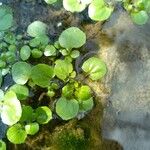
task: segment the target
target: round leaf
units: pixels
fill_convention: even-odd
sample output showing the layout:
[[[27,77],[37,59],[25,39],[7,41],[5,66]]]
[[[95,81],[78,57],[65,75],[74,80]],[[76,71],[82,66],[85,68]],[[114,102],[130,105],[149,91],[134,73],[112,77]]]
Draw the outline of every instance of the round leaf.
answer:
[[[6,150],[6,146],[5,141],[4,143],[1,139],[0,142],[0,150]]]
[[[56,49],[53,45],[50,45],[46,46],[46,47],[44,51],[44,55],[47,56],[54,56],[56,53]]]
[[[69,74],[73,71],[73,67],[71,63],[65,60],[58,60],[55,62],[56,64],[54,68],[54,73],[59,79],[64,80],[68,77],[69,77]]]
[[[92,57],[90,58],[83,63],[82,68],[84,71],[85,72],[87,73],[92,80],[98,80],[102,78],[106,73],[107,71],[106,65],[101,59],[94,57]]]
[[[43,0],[48,4],[52,4],[58,1],[56,0]]]
[[[39,130],[39,124],[37,123],[31,123],[26,125],[25,126],[25,130],[27,134],[32,135],[36,134]]]
[[[44,87],[42,88],[47,87],[48,87],[50,83],[50,81],[52,78],[54,74],[53,73],[53,68],[45,64],[39,64],[35,66],[32,68],[31,75],[31,77],[34,83],[38,85],[39,86]]]
[[[18,99],[21,100],[26,100],[26,99],[29,95],[29,91],[27,87],[23,85],[16,84],[12,86],[11,86],[9,90],[14,91],[16,94]]]
[[[7,137],[9,141],[15,144],[20,144],[24,143],[27,137],[27,133],[26,132],[22,127],[20,124],[15,124],[14,126],[10,127],[7,131]]]
[[[25,62],[19,62],[15,63],[12,67],[12,76],[14,81],[18,84],[24,85],[28,80],[30,78],[31,70],[31,66]]]
[[[52,113],[50,109],[46,106],[41,106],[43,107],[38,107],[36,110],[36,119],[39,124],[45,124],[49,122],[52,118]]]
[[[146,23],[147,22],[149,17],[148,16],[147,12],[142,10],[142,11],[137,12],[133,12],[131,13],[131,17],[134,23],[139,24],[137,25],[142,25]]]
[[[33,49],[31,53],[32,53],[32,57],[34,58],[38,58],[42,57],[43,53],[43,52],[35,48],[36,49]]]
[[[20,102],[17,98],[15,93],[13,91],[8,91],[5,95],[4,97],[4,101],[1,114],[2,121],[3,123],[8,125],[12,125],[16,123],[20,120],[22,112],[22,110]]]
[[[59,99],[56,104],[56,111],[59,116],[64,120],[68,120],[73,118],[77,116],[79,110],[79,106],[78,101],[74,99],[68,100],[62,97],[62,98]]]
[[[93,20],[98,21],[102,21],[107,20],[110,16],[113,10],[113,8],[111,7],[106,6],[105,2],[103,1],[105,0],[93,0],[91,4],[90,3],[88,11],[89,17]]]
[[[44,23],[40,21],[35,21],[29,25],[27,29],[27,33],[32,37],[36,37],[41,36],[46,34],[47,25]]]
[[[71,27],[62,32],[59,38],[59,42],[61,46],[68,49],[77,48],[78,48],[84,45],[86,41],[86,37],[85,33],[78,28],[76,27]]]
[[[20,55],[21,59],[25,61],[26,60],[30,57],[31,51],[30,47],[26,45],[22,47],[20,51]]]
[[[10,8],[6,6],[1,5],[0,8],[0,31],[7,30],[8,29],[12,26],[13,20],[12,12]]]
[[[83,11],[86,7],[86,5],[77,0],[63,0],[63,4],[64,8],[68,11],[75,12],[79,12]]]

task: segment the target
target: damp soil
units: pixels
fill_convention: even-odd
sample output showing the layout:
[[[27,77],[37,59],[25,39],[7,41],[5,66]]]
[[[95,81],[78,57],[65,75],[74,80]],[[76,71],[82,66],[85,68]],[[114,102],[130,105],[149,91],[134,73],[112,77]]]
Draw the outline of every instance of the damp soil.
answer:
[[[100,82],[95,82],[93,83],[85,78],[84,82],[90,85],[94,92],[95,98],[95,105],[92,111],[83,118],[79,120],[75,119],[67,122],[57,119],[52,120],[49,124],[42,126],[38,134],[34,136],[28,137],[26,144],[14,145],[9,143],[8,149],[13,150],[60,150],[122,150],[122,148],[117,142],[109,140],[102,139],[102,132],[103,132],[101,128],[102,124],[103,111],[106,99],[110,91],[105,86],[105,79]],[[76,26],[82,29],[86,33],[87,37],[87,42],[85,46],[81,50],[81,54],[85,55],[80,57],[76,63],[78,69],[81,64],[83,59],[85,59],[91,55],[98,55],[100,51],[101,47],[101,37],[104,37],[102,41],[104,46],[113,42],[111,39],[105,37],[101,30],[104,25],[98,22],[94,22],[89,19],[87,15],[87,10],[80,14],[76,13],[72,14],[64,10],[60,4],[49,6],[42,1],[44,0],[0,0],[0,1],[8,5],[13,9],[15,21],[15,29],[16,33],[24,34],[26,30],[28,25],[35,20],[39,20],[45,22],[49,27],[48,33],[52,42],[56,40],[62,31],[68,27],[72,26]],[[84,56],[88,53],[87,57]]]

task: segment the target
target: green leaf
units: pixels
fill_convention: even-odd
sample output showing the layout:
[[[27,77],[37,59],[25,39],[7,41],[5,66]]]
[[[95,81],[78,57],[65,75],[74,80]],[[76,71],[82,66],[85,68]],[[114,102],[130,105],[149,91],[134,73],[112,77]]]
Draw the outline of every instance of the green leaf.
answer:
[[[93,98],[90,98],[90,99],[83,101],[81,101],[79,105],[80,105],[80,112],[86,111],[84,112],[91,110],[92,109],[94,105]]]
[[[0,140],[0,150],[6,150],[6,143],[4,141]]]
[[[147,22],[149,17],[148,16],[147,12],[142,10],[142,11],[137,12],[133,12],[131,13],[131,17],[134,23],[139,24],[137,25],[142,25],[146,23]]]
[[[5,95],[4,97],[4,101],[1,114],[2,121],[3,123],[8,125],[12,125],[16,123],[20,120],[22,112],[22,110],[20,102],[17,98],[15,93],[13,91],[8,91]]]
[[[43,0],[48,4],[52,4],[58,1],[56,0]]]
[[[50,81],[54,75],[53,70],[53,68],[52,67],[45,64],[39,64],[37,65],[32,68],[31,75],[31,77],[33,81],[33,82],[39,86],[40,86],[44,88],[44,87],[48,87],[50,83]]]
[[[26,100],[29,95],[29,91],[27,87],[23,85],[16,84],[12,86],[11,86],[9,90],[14,91],[16,94],[18,99],[21,100]]]
[[[86,7],[86,5],[77,0],[63,0],[63,7],[68,11],[75,12],[79,12],[83,11]]]
[[[47,25],[44,23],[40,21],[35,21],[29,25],[27,29],[27,33],[32,37],[38,37],[46,34]]]
[[[31,106],[25,106],[25,104],[22,108],[22,115],[20,121],[23,122],[31,122],[34,118],[34,116],[33,111],[34,111]]]
[[[83,63],[82,67],[83,71],[87,73],[92,80],[98,80],[102,78],[106,74],[107,70],[106,64],[100,59],[95,57],[92,57],[90,58]]]
[[[78,28],[76,27],[71,27],[62,32],[59,38],[59,42],[61,46],[68,49],[77,48],[78,48],[84,45],[86,41],[86,37],[85,33]]]
[[[41,106],[43,107],[39,107],[37,108],[35,114],[36,112],[36,119],[39,124],[47,124],[52,118],[52,113],[50,109],[46,106]]]
[[[82,100],[86,100],[90,98],[91,98],[91,90],[89,86],[84,85],[82,86],[76,91],[76,95],[77,99]]]
[[[32,57],[34,58],[38,58],[42,57],[43,53],[43,52],[38,49],[34,48],[36,49],[33,49],[31,53],[32,53]]]
[[[0,31],[6,30],[10,28],[12,26],[13,22],[13,18],[11,9],[9,7],[1,5],[0,8]]]
[[[63,97],[70,98],[73,96],[74,92],[74,85],[72,84],[68,84],[62,88],[62,93]]]
[[[91,4],[90,3],[88,11],[89,17],[93,20],[98,21],[102,21],[107,20],[110,16],[113,10],[113,8],[108,6],[107,7],[104,1],[105,0],[93,0]]]
[[[44,55],[47,56],[55,56],[56,54],[56,48],[52,45],[47,45],[44,51]]]
[[[21,124],[15,124],[15,125],[9,128],[8,128],[7,132],[7,136],[8,140],[14,144],[20,144],[25,143],[25,141],[27,137],[27,135],[26,131],[22,128]]]
[[[20,62],[22,61],[15,63],[12,67],[12,77],[14,81],[18,84],[24,85],[28,80],[30,78],[31,72],[31,67],[28,63],[24,62]]]
[[[25,130],[27,134],[32,135],[36,134],[39,130],[39,124],[35,122],[36,123],[30,123],[26,125],[25,126]]]
[[[30,56],[31,54],[31,50],[29,46],[25,45],[21,48],[20,52],[20,56],[23,61],[27,60]]]
[[[0,87],[1,87],[3,79],[2,72],[0,69]]]
[[[64,80],[68,77],[69,77],[69,74],[73,71],[73,67],[71,63],[65,60],[58,60],[54,63],[56,64],[54,68],[54,73],[59,79]]]
[[[77,116],[79,110],[79,106],[78,101],[74,99],[68,100],[65,98],[62,97],[57,101],[56,106],[56,113],[64,120],[68,120],[73,118]]]
[[[72,58],[76,58],[80,56],[80,52],[77,50],[75,50],[71,52],[71,56]]]

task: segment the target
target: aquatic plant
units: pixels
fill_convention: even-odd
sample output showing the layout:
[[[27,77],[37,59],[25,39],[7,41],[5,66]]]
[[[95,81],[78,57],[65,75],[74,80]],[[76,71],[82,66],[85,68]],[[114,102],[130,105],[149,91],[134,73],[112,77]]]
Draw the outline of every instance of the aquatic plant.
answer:
[[[63,0],[63,6],[67,11],[74,12],[81,12],[87,8],[88,6],[88,14],[91,19],[95,21],[103,21],[108,19],[111,15],[115,7],[116,3],[122,3],[122,5],[126,10],[129,14],[134,23],[141,25],[145,24],[148,20],[149,19],[150,7],[150,1],[146,0],[117,0],[112,2],[108,2],[105,0]],[[55,2],[58,0],[50,0],[48,1],[44,0],[49,4],[57,3]]]
[[[63,31],[56,42],[52,43],[47,34],[47,25],[40,21],[35,21],[28,26],[27,31],[28,38],[24,38],[20,35],[16,35],[8,29],[4,32],[0,32],[1,37],[0,42],[0,51],[2,51],[0,58],[0,86],[3,87],[4,83],[3,77],[8,75],[12,77],[13,83],[0,90],[0,115],[3,123],[9,126],[6,135],[9,141],[15,144],[20,144],[25,142],[28,135],[35,135],[39,130],[40,126],[49,123],[53,118],[53,113],[58,119],[67,120],[75,118],[81,113],[87,113],[94,107],[94,100],[93,93],[90,87],[82,83],[78,78],[79,74],[76,73],[74,60],[81,54],[80,48],[86,43],[86,35],[83,31],[76,27],[71,27]],[[88,75],[93,80],[99,80],[106,74],[106,66],[102,60],[93,56],[90,60],[86,60],[83,64],[82,68],[86,75]],[[5,143],[0,140],[0,148],[5,149]],[[36,94],[39,89],[42,91],[41,95]],[[49,99],[52,103],[45,101],[45,97]],[[9,70],[4,72],[4,70],[8,69]],[[34,98],[35,94],[37,99]]]

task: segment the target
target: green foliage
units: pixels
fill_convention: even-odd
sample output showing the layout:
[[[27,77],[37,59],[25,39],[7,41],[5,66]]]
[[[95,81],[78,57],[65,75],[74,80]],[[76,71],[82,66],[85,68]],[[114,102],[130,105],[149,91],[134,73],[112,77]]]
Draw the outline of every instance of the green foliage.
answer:
[[[58,60],[54,63],[56,64],[54,68],[54,74],[60,79],[64,81],[67,79],[65,78],[68,78],[70,74],[71,72],[72,74],[73,68],[73,67],[71,63],[65,60]]]
[[[4,141],[0,140],[0,150],[6,150],[6,145]]]
[[[99,21],[107,20],[110,16],[113,10],[113,8],[109,6],[107,6],[105,2],[103,1],[105,0],[93,0],[89,6],[88,12],[89,16],[92,20]]]
[[[0,8],[0,31],[6,30],[10,28],[12,26],[13,22],[13,17],[11,9],[9,7],[1,5]]]
[[[13,127],[8,128],[7,133],[7,137],[9,141],[15,144],[20,144],[24,143],[27,137],[27,133],[26,132],[22,126],[21,124],[16,124],[12,126]]]
[[[97,80],[101,79],[105,75],[107,71],[106,65],[101,59],[94,57],[92,57],[90,58],[83,63],[82,68],[84,72],[88,75],[89,75],[89,77],[93,80]]]
[[[31,67],[28,63],[24,62],[20,62],[22,61],[15,63],[12,67],[12,77],[14,81],[18,84],[24,85],[28,80],[30,78],[31,72]]]
[[[21,48],[20,52],[20,56],[23,61],[27,60],[30,56],[31,54],[31,50],[29,46],[25,45]]]
[[[44,51],[44,55],[47,56],[55,56],[56,54],[56,48],[52,45],[47,45]]]
[[[53,73],[53,69],[52,67],[45,64],[39,64],[37,65],[32,68],[31,75],[31,77],[33,81],[35,84],[44,88],[44,87],[48,87],[50,83],[50,81],[54,75]]]
[[[56,0],[43,0],[48,4],[52,4],[58,1]]]
[[[39,124],[37,123],[30,123],[26,125],[25,126],[25,130],[27,134],[32,135],[36,134],[39,130]]]
[[[38,107],[35,112],[36,114],[36,119],[39,124],[47,124],[52,118],[52,113],[50,109],[46,106],[41,106],[43,107]]]
[[[86,37],[85,33],[78,28],[76,27],[71,27],[62,32],[60,36],[59,37],[59,42],[61,46],[68,49],[77,48],[78,48],[84,45],[86,41]]]
[[[4,101],[2,105],[3,106],[1,112],[1,116],[2,122],[8,125],[12,125],[16,123],[20,120],[22,112],[22,110],[20,102],[17,98],[15,93],[13,91],[9,91],[5,94],[4,99]]]
[[[16,85],[11,86],[9,90],[14,91],[16,94],[18,99],[21,100],[26,100],[29,95],[29,91],[27,87],[24,85],[14,84]]]
[[[59,116],[64,120],[68,120],[73,118],[77,116],[79,109],[79,105],[77,100],[73,99],[67,100],[66,98],[62,97],[59,99],[58,100],[56,104],[56,111]]]
[[[28,34],[32,37],[37,37],[42,36],[46,34],[47,25],[44,23],[40,21],[35,21],[29,25],[27,31]]]
[[[34,58],[38,58],[42,57],[43,53],[43,52],[38,49],[34,48],[36,49],[34,49],[31,51],[33,59]]]

